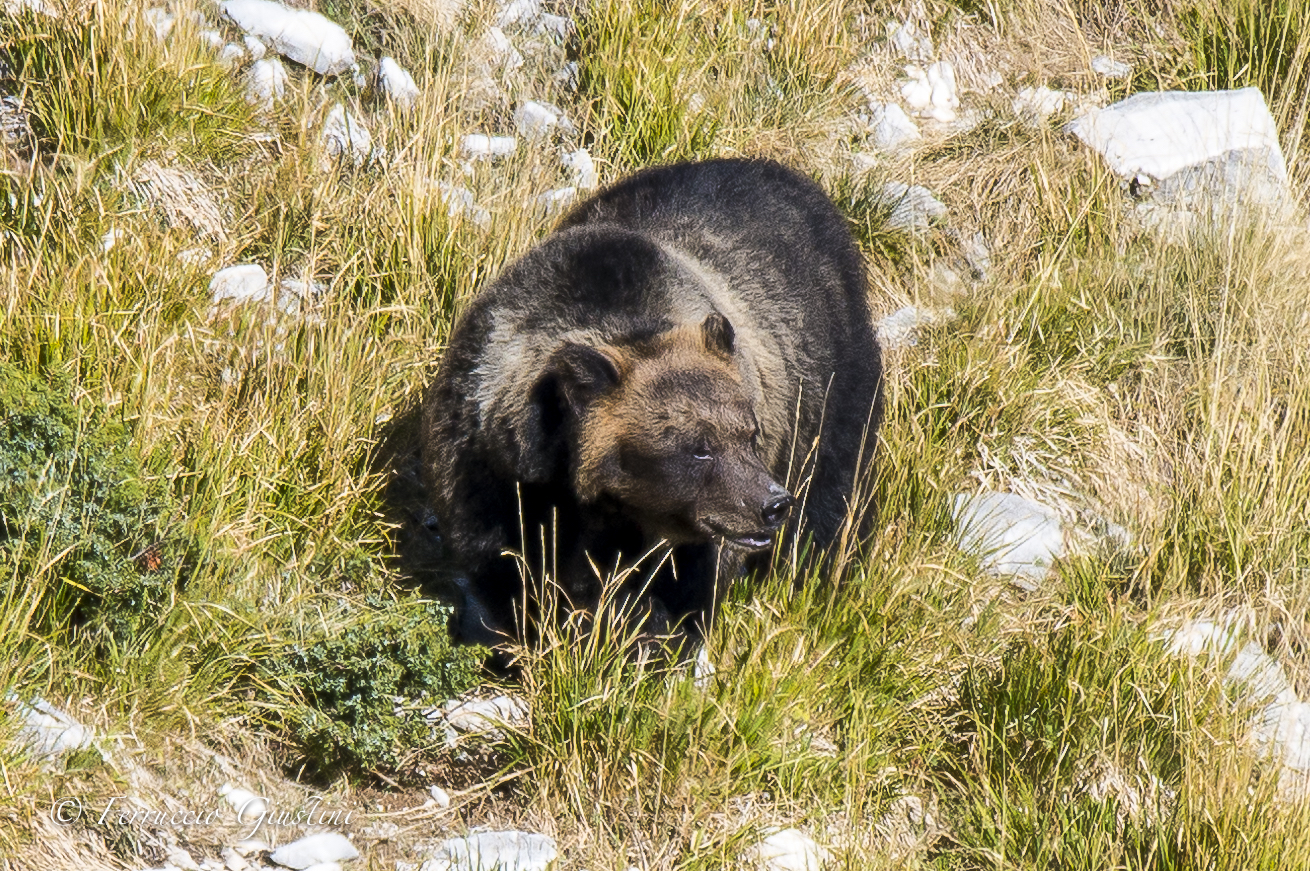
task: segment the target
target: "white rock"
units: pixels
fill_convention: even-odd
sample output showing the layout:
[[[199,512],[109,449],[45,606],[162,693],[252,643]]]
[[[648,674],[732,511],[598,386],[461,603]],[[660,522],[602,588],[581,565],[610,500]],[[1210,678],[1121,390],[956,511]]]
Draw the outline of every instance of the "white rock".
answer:
[[[543,13],[538,16],[534,29],[535,34],[541,36],[548,36],[560,42],[569,38],[576,30],[576,26],[571,18],[564,16]]]
[[[11,16],[17,16],[27,12],[32,12],[54,18],[60,17],[58,10],[53,6],[41,0],[4,0],[4,7],[5,13]]]
[[[911,305],[897,310],[881,319],[875,326],[880,345],[885,348],[897,350],[916,346],[921,330],[944,322],[955,315],[952,310],[938,311]]]
[[[792,827],[772,833],[745,852],[745,859],[771,871],[820,871],[829,860],[829,853],[808,836]]]
[[[953,515],[961,548],[978,555],[985,570],[992,574],[1013,576],[1020,585],[1035,590],[1034,582],[1048,575],[1054,561],[1065,554],[1064,533],[1059,515],[1047,506],[1014,494],[981,491],[973,494],[956,494],[953,503]]]
[[[201,867],[188,852],[178,847],[172,847],[166,850],[165,857],[168,864],[184,871],[201,871]]]
[[[917,112],[926,111],[932,102],[932,85],[928,80],[927,73],[921,68],[917,66],[908,66],[905,71],[910,80],[901,86],[901,93],[903,98],[910,107]]]
[[[477,206],[473,193],[464,187],[436,181],[436,186],[443,204],[447,206],[447,213],[449,217],[456,218],[462,216],[469,217],[477,226],[486,226],[490,221],[490,213],[485,209]]]
[[[554,840],[545,835],[516,831],[490,831],[470,834],[466,837],[448,839],[434,851],[431,858],[420,866],[420,871],[546,871],[559,855]]]
[[[562,114],[558,108],[549,104],[528,100],[523,103],[514,113],[514,119],[520,134],[529,139],[544,137],[550,134],[557,126],[561,126]]]
[[[573,187],[566,187],[542,193],[537,199],[538,205],[550,215],[564,210],[571,206],[577,197],[577,189]]]
[[[948,123],[956,120],[956,111],[960,106],[954,69],[949,61],[940,61],[930,65],[926,71],[926,80],[930,88],[930,104],[925,113],[939,122]]]
[[[1254,87],[1239,90],[1214,92],[1143,92],[1105,108],[1091,111],[1071,122],[1068,129],[1104,157],[1114,171],[1128,180],[1143,175],[1156,180],[1165,179],[1187,167],[1202,164],[1236,150],[1251,150],[1266,153],[1270,170],[1278,178],[1286,180],[1286,168],[1275,125],[1261,92]]]
[[[254,62],[246,75],[246,90],[247,100],[253,105],[266,112],[273,110],[275,103],[283,97],[286,91],[289,74],[278,58],[268,58]]]
[[[1116,61],[1105,55],[1098,55],[1091,60],[1091,67],[1093,71],[1107,78],[1125,78],[1132,74],[1132,67],[1125,63]]]
[[[498,27],[491,27],[482,38],[482,45],[492,59],[493,63],[505,72],[512,72],[523,65],[524,59],[514,46],[512,40]]]
[[[579,72],[579,64],[575,61],[569,61],[562,66],[552,77],[552,81],[562,88],[567,91],[575,90],[577,87]]]
[[[1070,95],[1066,91],[1055,90],[1042,85],[1038,87],[1027,87],[1019,91],[1012,103],[1015,114],[1028,121],[1044,120],[1063,109]]]
[[[529,712],[525,700],[505,695],[500,695],[489,699],[449,700],[438,709],[433,709],[424,714],[431,720],[437,720],[456,732],[482,735],[494,741],[504,740],[503,728],[520,729],[527,725]]]
[[[265,302],[269,300],[271,289],[266,271],[257,264],[243,264],[225,268],[214,274],[209,285],[212,300],[215,304],[229,300],[237,303],[256,302]]]
[[[260,839],[252,838],[247,838],[236,842],[232,848],[239,855],[246,858],[256,855],[260,853],[267,852],[271,849],[270,845]]]
[[[357,858],[359,853],[352,843],[344,836],[335,832],[325,832],[307,836],[291,843],[282,846],[273,851],[270,857],[276,864],[295,869],[305,869],[324,863],[333,863]]]
[[[102,251],[106,253],[113,249],[118,242],[127,237],[127,233],[120,228],[112,228],[102,235],[101,244]]]
[[[465,136],[461,143],[461,152],[464,156],[475,159],[484,158],[503,157],[514,153],[517,148],[517,138],[507,136],[491,136],[483,134],[471,134]]]
[[[1268,753],[1279,758],[1286,767],[1303,772],[1310,771],[1310,704],[1298,701],[1270,703],[1258,716],[1251,737]]]
[[[391,57],[383,57],[379,63],[378,80],[381,90],[395,105],[404,110],[408,110],[421,97],[421,91],[412,76]]]
[[[345,30],[319,13],[301,9],[293,9],[273,0],[222,0],[220,10],[246,32],[263,40],[281,55],[304,65],[323,75],[339,75],[351,70],[356,64],[351,40]]]
[[[243,43],[253,60],[258,60],[263,59],[267,52],[267,48],[261,40],[251,35],[245,35],[243,38]]]
[[[429,793],[432,799],[438,807],[447,808],[451,806],[452,800],[448,792],[439,786],[434,785],[429,787]]]
[[[540,0],[512,0],[501,8],[496,24],[497,28],[505,28],[515,24],[531,22],[538,18],[541,13]]]
[[[144,11],[143,18],[152,27],[158,40],[162,42],[170,35],[176,22],[176,16],[163,7],[152,7]]]
[[[246,789],[230,784],[224,784],[218,791],[218,795],[224,799],[236,812],[238,822],[251,822],[259,819],[268,809],[268,803],[265,799]],[[236,847],[240,852],[240,843]],[[242,855],[251,855],[248,851]]]
[[[894,103],[886,103],[870,102],[871,116],[870,124],[874,146],[885,152],[895,152],[922,138],[919,128],[900,106]]]
[[[325,151],[330,158],[348,159],[354,166],[360,166],[374,155],[371,135],[360,120],[346,109],[342,103],[336,103],[330,111],[324,123],[322,134]]]
[[[913,21],[909,21],[902,23],[888,22],[886,26],[890,45],[907,59],[913,61],[927,61],[934,55],[934,49],[930,38],[921,32]]]
[[[225,45],[225,40],[221,32],[215,29],[206,27],[199,30],[198,35],[201,41],[217,52]]]
[[[565,154],[561,159],[562,166],[571,171],[573,184],[576,188],[586,191],[595,189],[599,183],[599,178],[593,159],[586,148],[581,148]]]
[[[699,687],[705,687],[710,683],[716,674],[717,670],[708,653],[708,649],[701,645],[694,663],[693,676],[695,684]]]
[[[303,869],[303,871],[342,871],[342,866],[336,862],[320,862]]]
[[[34,697],[30,703],[23,702],[11,693],[4,698],[13,706],[15,717],[22,721],[14,742],[23,747],[34,756],[51,757],[91,746],[93,738],[91,731],[70,716],[40,697]]]
[[[887,220],[887,226],[893,229],[915,233],[927,232],[932,222],[945,216],[947,212],[946,206],[934,197],[926,188],[917,185],[911,186],[895,181],[884,184],[880,201],[892,206],[892,210]]]
[[[220,64],[229,69],[235,68],[243,62],[247,54],[246,50],[241,46],[231,43],[227,43],[220,48],[217,59]],[[262,98],[253,97],[249,76],[247,82],[247,100],[253,104],[259,105]]]

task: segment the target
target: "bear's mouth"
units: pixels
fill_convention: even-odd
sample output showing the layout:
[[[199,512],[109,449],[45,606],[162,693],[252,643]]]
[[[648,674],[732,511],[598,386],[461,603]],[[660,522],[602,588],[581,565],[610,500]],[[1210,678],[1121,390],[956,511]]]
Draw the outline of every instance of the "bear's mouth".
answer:
[[[772,544],[774,536],[774,531],[753,531],[744,533],[731,531],[713,524],[706,524],[714,537],[722,538],[726,543],[745,550],[752,551],[764,549]]]

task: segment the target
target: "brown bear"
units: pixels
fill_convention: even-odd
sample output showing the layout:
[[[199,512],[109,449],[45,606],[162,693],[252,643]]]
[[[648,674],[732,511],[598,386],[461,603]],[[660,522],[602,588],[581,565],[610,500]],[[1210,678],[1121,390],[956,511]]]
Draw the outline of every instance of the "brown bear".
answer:
[[[881,361],[868,304],[865,265],[844,219],[816,183],[772,161],[729,159],[652,168],[638,173],[575,207],[548,237],[509,266],[471,302],[456,326],[423,408],[422,453],[433,509],[465,598],[456,634],[469,642],[494,643],[512,635],[541,603],[524,589],[524,570],[553,577],[565,608],[595,609],[604,578],[628,569],[622,595],[654,634],[702,635],[727,585],[774,543],[787,518],[821,550],[833,541],[849,511],[853,483],[867,463],[882,412]]]

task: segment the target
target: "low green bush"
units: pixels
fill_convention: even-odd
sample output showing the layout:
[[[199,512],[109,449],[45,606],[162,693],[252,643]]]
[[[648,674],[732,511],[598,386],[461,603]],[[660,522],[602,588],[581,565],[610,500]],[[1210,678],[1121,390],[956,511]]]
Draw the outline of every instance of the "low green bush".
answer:
[[[166,603],[176,579],[169,553],[155,539],[166,522],[166,495],[145,483],[140,460],[133,448],[127,430],[104,413],[86,414],[73,403],[69,384],[57,376],[45,382],[8,364],[0,363],[0,565],[4,565],[11,591],[25,587],[31,599],[32,628],[45,635],[71,628],[92,635],[104,631],[114,640],[127,640]]]
[[[430,600],[412,598],[395,601],[376,596],[336,616],[347,622],[327,629],[333,618],[317,622],[321,631],[287,647],[265,665],[266,683],[278,698],[269,707],[271,724],[290,742],[295,758],[292,765],[313,776],[328,778],[342,774],[383,773],[404,777],[407,759],[433,743],[431,726],[417,709],[459,694],[477,683],[485,650],[452,645],[446,630],[450,609]]]

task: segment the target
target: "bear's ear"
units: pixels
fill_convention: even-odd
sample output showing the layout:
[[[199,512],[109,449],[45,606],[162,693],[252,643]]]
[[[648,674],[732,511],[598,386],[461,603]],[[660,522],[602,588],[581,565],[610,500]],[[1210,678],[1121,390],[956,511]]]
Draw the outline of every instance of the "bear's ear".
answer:
[[[715,312],[707,317],[701,326],[703,341],[707,350],[720,354],[726,357],[731,357],[735,351],[735,332],[730,322],[721,313]]]
[[[594,347],[573,343],[566,343],[551,357],[551,368],[557,377],[560,391],[565,401],[575,413],[580,413],[596,398],[619,383],[620,373],[616,361],[607,353]]]

